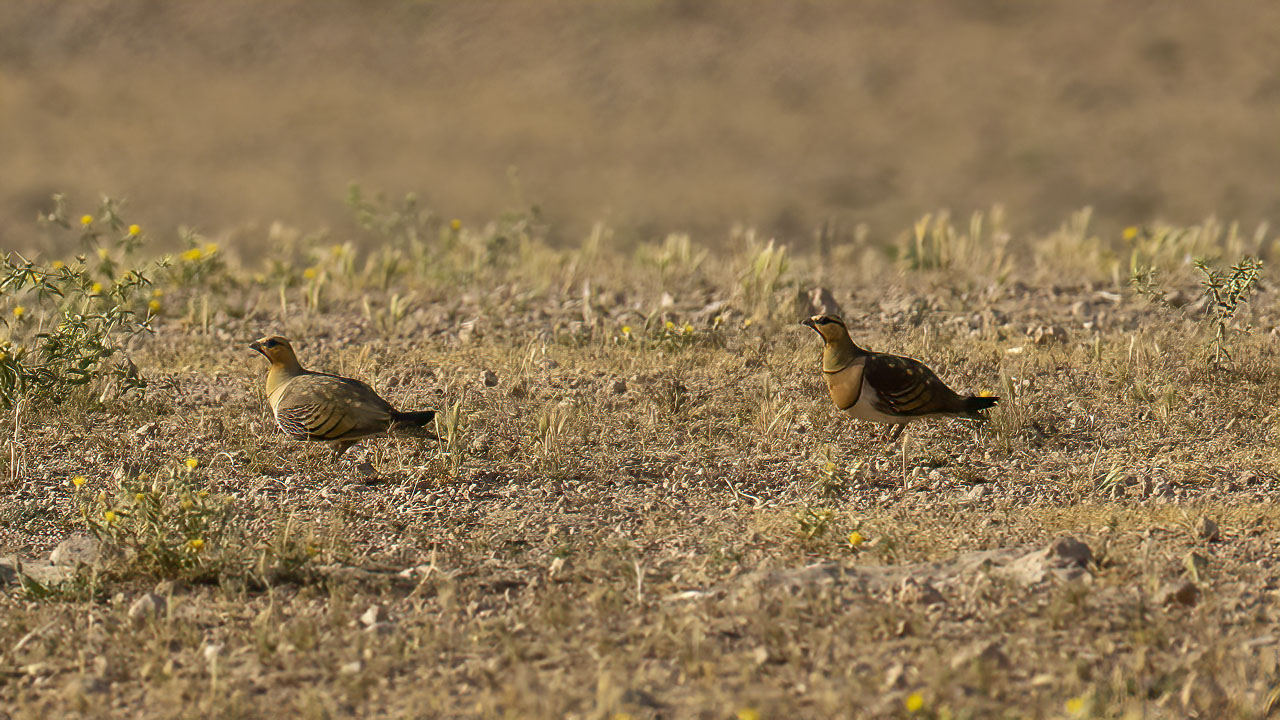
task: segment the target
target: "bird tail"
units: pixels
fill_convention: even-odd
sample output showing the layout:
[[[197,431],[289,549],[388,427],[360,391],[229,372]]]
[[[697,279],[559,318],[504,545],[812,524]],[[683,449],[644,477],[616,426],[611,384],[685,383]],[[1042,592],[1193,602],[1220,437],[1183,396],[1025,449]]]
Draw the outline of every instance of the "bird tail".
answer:
[[[990,396],[967,396],[962,399],[963,412],[972,416],[977,416],[978,412],[989,408],[993,406],[999,401],[1000,397]]]
[[[405,412],[393,411],[391,417],[394,430],[405,431],[409,434],[435,438],[434,434],[424,428],[434,420],[436,413],[433,409],[423,411],[411,411]]]

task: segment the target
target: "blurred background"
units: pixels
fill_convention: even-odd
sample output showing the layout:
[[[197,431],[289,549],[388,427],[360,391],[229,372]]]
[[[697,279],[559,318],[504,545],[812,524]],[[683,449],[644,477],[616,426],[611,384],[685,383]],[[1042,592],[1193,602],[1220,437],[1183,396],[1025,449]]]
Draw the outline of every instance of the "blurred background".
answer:
[[[468,2],[317,0],[79,0],[6,3],[0,17],[0,242],[16,250],[40,245],[33,220],[54,192],[66,192],[74,207],[93,207],[102,193],[128,198],[131,214],[161,238],[182,223],[212,235],[236,230],[251,238],[274,220],[305,229],[329,227],[340,238],[354,227],[343,199],[351,182],[395,197],[412,191],[440,214],[476,224],[508,210],[538,205],[556,241],[576,244],[598,219],[639,240],[684,230],[713,247],[739,222],[803,247],[820,223],[865,224],[872,236],[897,234],[925,212],[945,208],[960,216],[1002,202],[1014,230],[1056,227],[1073,210],[1091,204],[1100,227],[1112,229],[1153,219],[1189,224],[1212,214],[1252,224],[1280,216],[1280,4],[1255,0],[1231,3],[1083,0],[1035,4],[1016,0],[741,2],[736,0]]]

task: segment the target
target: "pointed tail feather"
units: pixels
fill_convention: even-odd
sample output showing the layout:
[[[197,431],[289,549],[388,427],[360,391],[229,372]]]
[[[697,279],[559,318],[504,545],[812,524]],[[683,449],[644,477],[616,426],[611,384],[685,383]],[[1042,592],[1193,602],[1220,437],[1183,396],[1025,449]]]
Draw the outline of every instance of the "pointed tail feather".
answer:
[[[403,431],[410,435],[420,436],[438,439],[430,430],[425,429],[434,419],[436,412],[431,410],[409,412],[392,411],[392,430]]]
[[[1000,397],[990,396],[968,396],[963,399],[963,410],[967,415],[977,416],[978,412],[989,408],[993,406],[999,401]]]

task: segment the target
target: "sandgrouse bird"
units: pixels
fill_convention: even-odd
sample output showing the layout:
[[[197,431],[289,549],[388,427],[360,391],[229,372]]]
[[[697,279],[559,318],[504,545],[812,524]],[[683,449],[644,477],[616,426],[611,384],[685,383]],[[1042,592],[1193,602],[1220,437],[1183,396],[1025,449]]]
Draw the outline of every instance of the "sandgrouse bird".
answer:
[[[832,400],[841,411],[856,419],[897,425],[889,437],[890,443],[901,434],[907,423],[920,418],[954,416],[977,418],[978,412],[994,405],[1000,398],[988,396],[961,396],[945,385],[928,367],[911,358],[867,351],[853,342],[842,319],[832,315],[816,315],[802,322],[822,336],[825,344],[822,362],[822,371]]]
[[[272,336],[253,342],[249,347],[263,354],[272,364],[266,378],[266,393],[278,427],[293,439],[326,441],[333,450],[335,460],[359,440],[384,433],[401,431],[418,436],[435,437],[423,427],[433,420],[436,411],[401,412],[377,394],[370,386],[359,380],[306,370],[299,363],[289,341],[284,337]]]

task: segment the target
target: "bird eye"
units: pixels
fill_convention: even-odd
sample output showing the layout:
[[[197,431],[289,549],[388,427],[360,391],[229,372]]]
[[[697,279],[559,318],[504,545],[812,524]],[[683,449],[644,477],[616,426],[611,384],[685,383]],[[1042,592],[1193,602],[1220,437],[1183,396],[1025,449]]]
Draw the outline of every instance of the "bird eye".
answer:
[[[267,341],[264,345],[265,347],[270,348],[276,347],[279,344],[277,340],[272,339]]]

